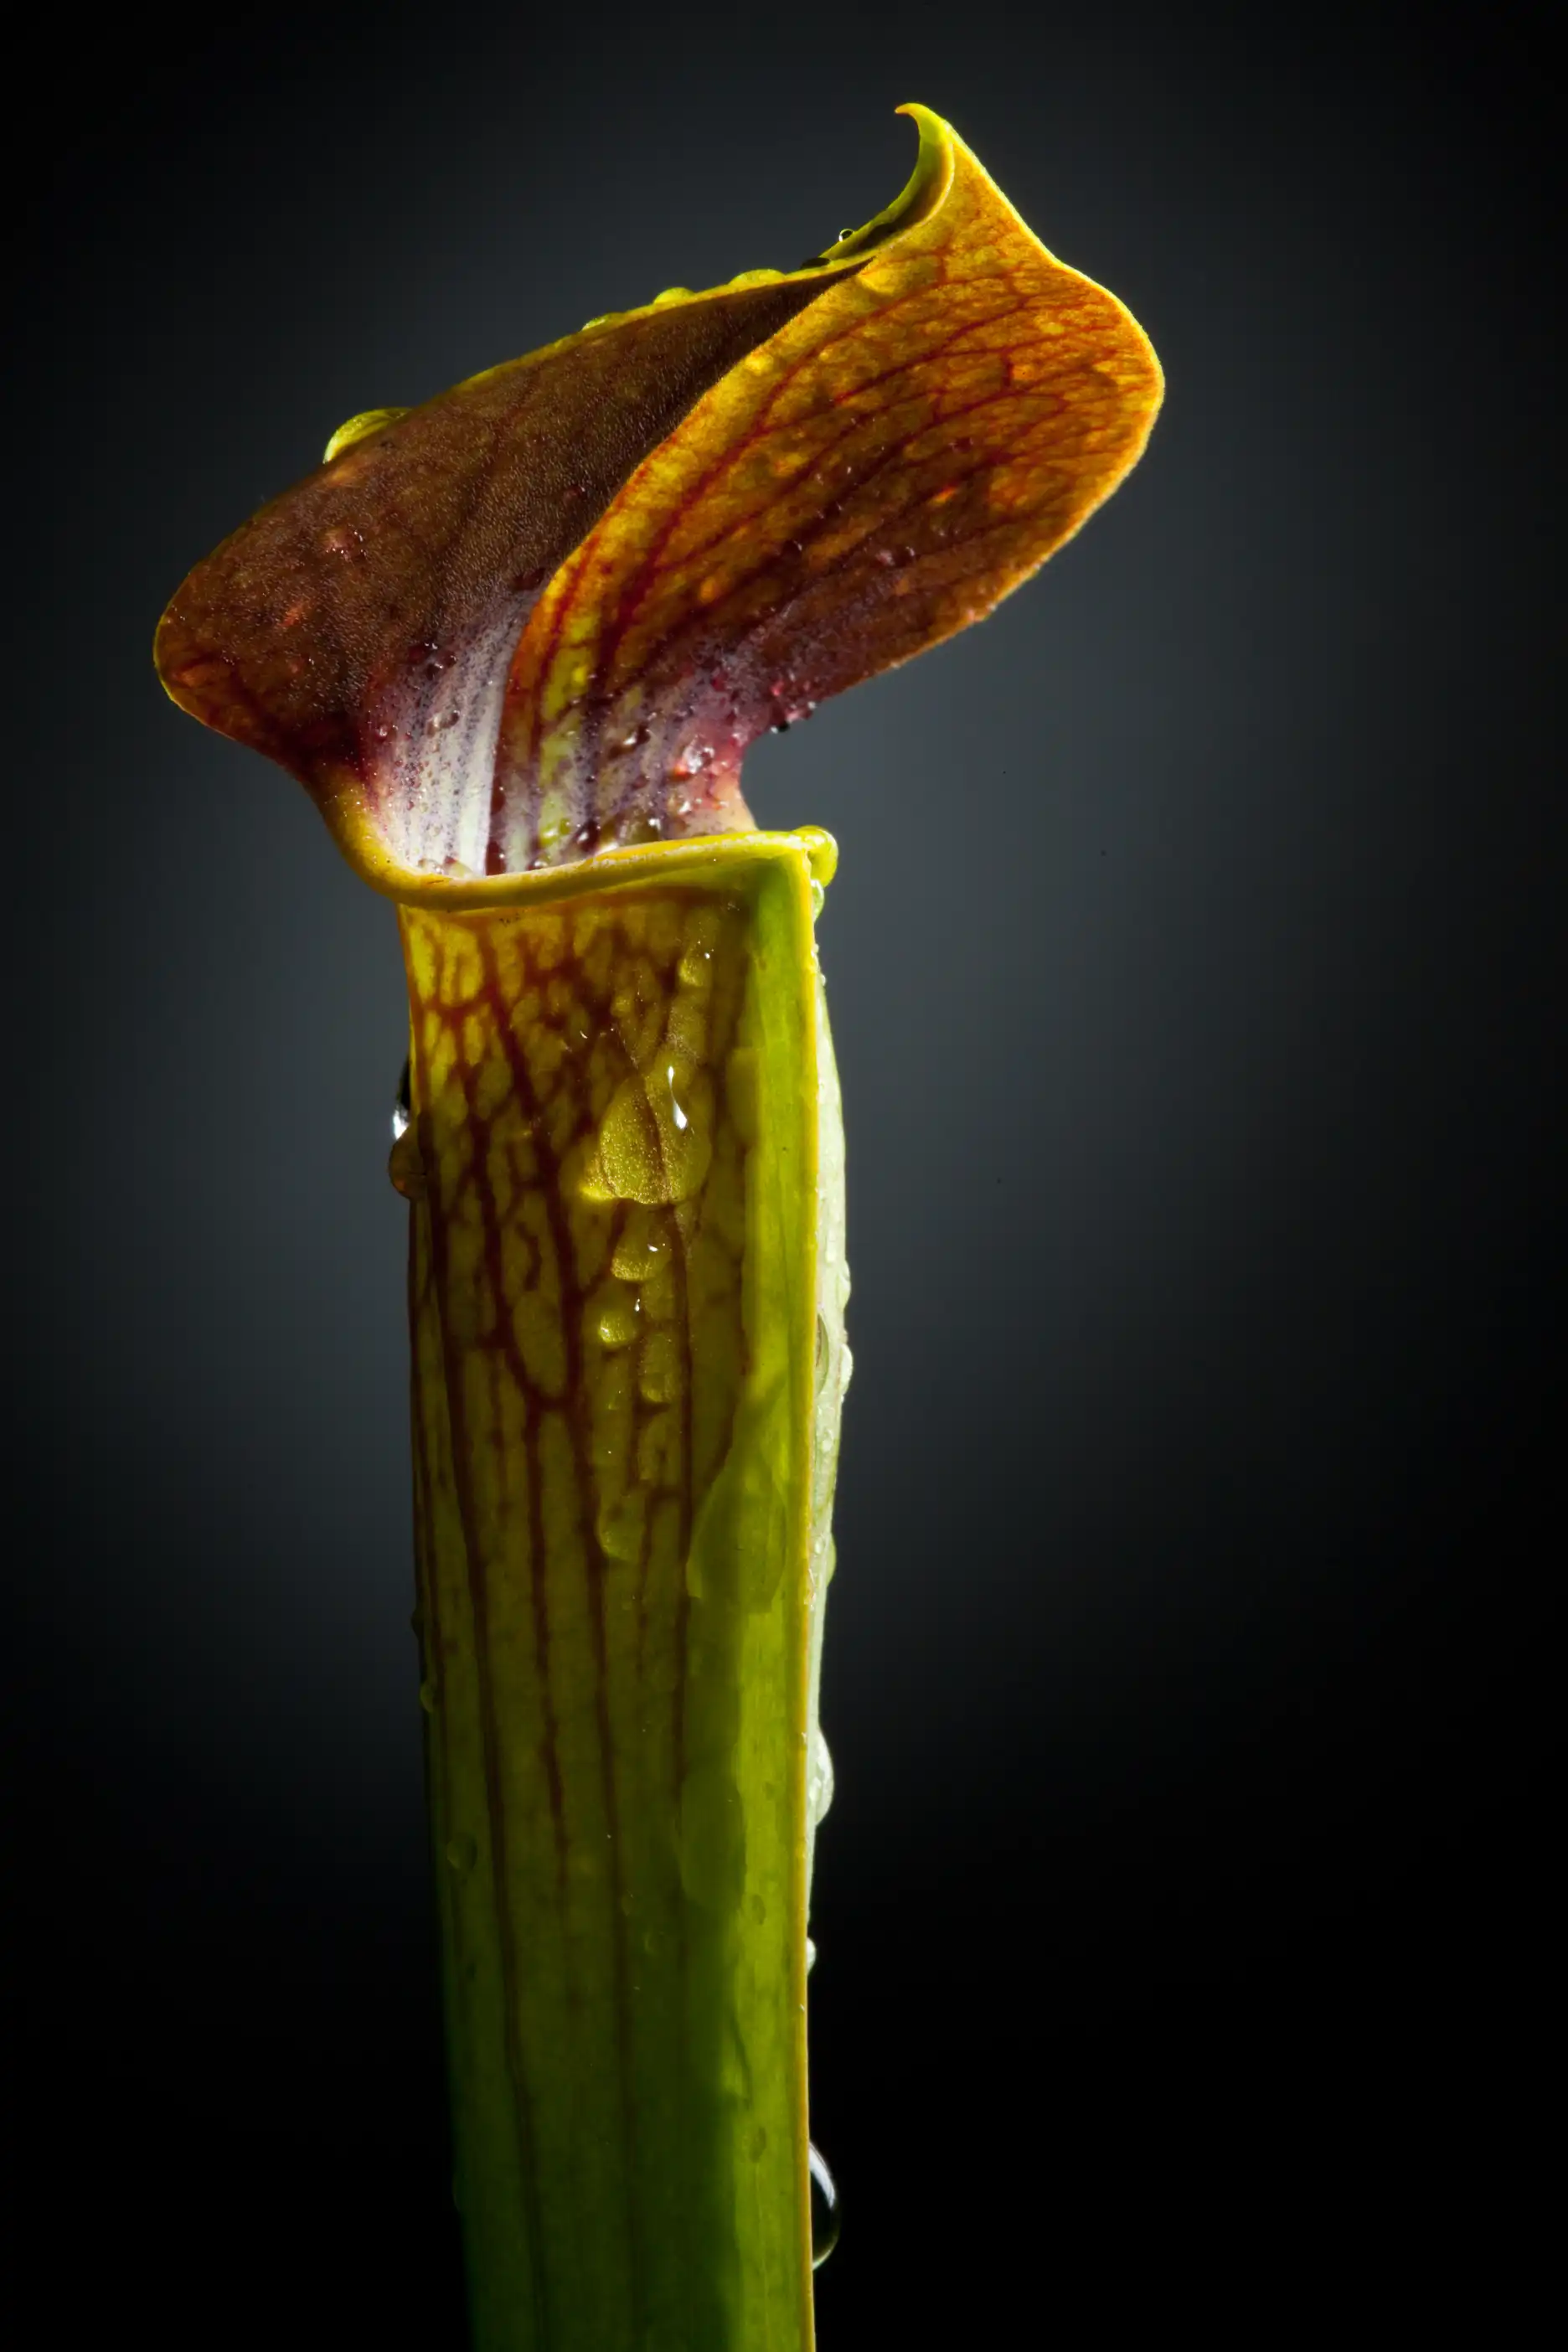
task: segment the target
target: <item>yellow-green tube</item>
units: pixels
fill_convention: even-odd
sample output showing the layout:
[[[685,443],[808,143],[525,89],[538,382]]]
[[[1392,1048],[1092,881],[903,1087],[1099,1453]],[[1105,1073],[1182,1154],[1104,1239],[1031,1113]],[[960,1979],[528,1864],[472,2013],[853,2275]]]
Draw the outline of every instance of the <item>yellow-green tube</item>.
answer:
[[[826,835],[752,834],[620,853],[515,882],[503,903],[401,910],[411,1005],[409,1130],[394,1150],[394,1179],[409,1198],[419,1605],[459,2202],[479,2352],[799,2352],[813,2342],[805,2014],[816,1645],[831,1553],[826,1525],[843,1379],[842,1150],[837,1088],[813,943],[814,905],[834,855]]]

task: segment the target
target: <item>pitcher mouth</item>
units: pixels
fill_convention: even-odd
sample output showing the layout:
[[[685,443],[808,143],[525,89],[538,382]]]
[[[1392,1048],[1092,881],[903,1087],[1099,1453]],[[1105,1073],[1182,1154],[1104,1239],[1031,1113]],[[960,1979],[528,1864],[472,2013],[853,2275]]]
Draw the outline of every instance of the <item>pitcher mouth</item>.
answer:
[[[825,887],[837,869],[838,855],[835,837],[818,826],[805,825],[787,830],[752,829],[607,848],[566,865],[510,875],[462,879],[411,872],[369,855],[350,855],[356,872],[379,894],[400,907],[426,913],[475,913],[533,907],[591,894],[672,880],[694,880],[764,865],[803,866],[810,881]]]

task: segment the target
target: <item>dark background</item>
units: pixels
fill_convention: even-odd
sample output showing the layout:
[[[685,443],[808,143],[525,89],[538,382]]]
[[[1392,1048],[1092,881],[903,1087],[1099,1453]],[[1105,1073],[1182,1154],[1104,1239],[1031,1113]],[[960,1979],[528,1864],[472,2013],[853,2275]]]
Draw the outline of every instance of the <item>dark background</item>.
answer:
[[[141,18],[109,37],[39,18],[52,58],[7,103],[37,146],[12,203],[8,839],[11,1548],[5,1603],[19,2143],[29,2199],[14,2290],[52,2315],[17,2340],[75,2345],[136,2320],[163,2347],[461,2345],[421,1821],[406,1488],[402,1209],[382,1172],[404,1016],[391,915],[342,867],[298,789],[166,706],[147,659],[156,614],[185,569],[363,407],[409,401],[659,289],[796,260],[891,196],[913,158],[905,97],[948,113],[1045,240],[1128,300],[1163,356],[1170,395],[1145,463],[1084,536],[983,629],[758,750],[747,780],[763,821],[826,823],[844,851],[822,931],[848,1107],[854,1349],[824,1704],[840,1790],[819,1848],[813,2116],[847,2210],[818,2299],[824,2348],[1116,2343],[1135,2311],[1251,2344],[1283,2342],[1310,2298],[1403,2315],[1478,2280],[1493,2321],[1539,2238],[1556,1834],[1545,1786],[1562,1669],[1552,1601],[1563,1563],[1552,1293],[1560,1256],[1553,945],[1563,850],[1550,670],[1563,646],[1545,69],[1531,17],[924,7],[259,12]]]

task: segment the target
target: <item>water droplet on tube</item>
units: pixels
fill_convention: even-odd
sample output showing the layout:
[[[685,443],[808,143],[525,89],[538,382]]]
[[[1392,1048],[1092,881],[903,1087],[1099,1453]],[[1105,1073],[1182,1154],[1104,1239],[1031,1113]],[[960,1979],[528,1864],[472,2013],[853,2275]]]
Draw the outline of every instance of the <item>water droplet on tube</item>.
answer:
[[[813,2269],[819,2268],[835,2248],[840,2233],[841,2219],[838,2194],[831,2172],[815,2144],[809,2149],[811,2207],[812,2256]]]
[[[410,1129],[404,1131],[393,1144],[388,1160],[388,1176],[393,1188],[404,1198],[412,1202],[423,1200],[426,1195],[425,1175],[415,1132]]]

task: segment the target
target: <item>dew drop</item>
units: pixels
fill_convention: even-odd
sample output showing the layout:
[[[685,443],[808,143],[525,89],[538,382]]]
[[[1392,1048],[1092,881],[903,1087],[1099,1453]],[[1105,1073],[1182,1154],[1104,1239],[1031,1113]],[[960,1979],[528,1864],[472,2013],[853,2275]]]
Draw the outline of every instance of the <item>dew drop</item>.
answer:
[[[384,407],[357,414],[335,430],[327,444],[323,462],[330,464],[356,444],[382,431],[409,413],[407,407]]]
[[[646,1215],[634,1214],[628,1218],[622,1235],[612,1254],[611,1273],[623,1281],[640,1285],[659,1274],[668,1261],[671,1246],[668,1233]]]
[[[437,1708],[437,1697],[433,1683],[427,1679],[421,1682],[418,1694],[421,1707],[428,1716],[434,1716]]]
[[[633,1486],[615,1504],[601,1510],[595,1525],[600,1549],[608,1559],[635,1562],[642,1552],[647,1520],[647,1496],[646,1490]]]
[[[594,1327],[600,1344],[612,1350],[626,1347],[637,1337],[641,1301],[619,1281],[612,1279],[603,1285],[593,1304]]]
[[[807,1797],[810,1818],[814,1823],[820,1824],[831,1808],[836,1785],[830,1752],[819,1728],[816,1734],[808,1771]]]
[[[391,1131],[394,1141],[401,1138],[409,1127],[411,1117],[411,1063],[405,1056],[399,1080],[391,1119]]]
[[[446,1863],[457,1877],[462,1878],[467,1876],[473,1867],[477,1857],[477,1846],[474,1838],[466,1835],[451,1838],[444,1848]]]
[[[841,2213],[838,2193],[831,2173],[819,2150],[812,2144],[809,2148],[811,2210],[812,2263],[814,2270],[822,2266],[837,2244],[841,2227]]]
[[[662,1205],[691,1198],[706,1178],[711,1154],[710,1122],[700,1113],[698,1091],[689,1086],[680,1066],[671,1061],[648,1076],[632,1075],[616,1088],[601,1123],[597,1141],[599,1175],[608,1195],[646,1205]]]
[[[416,1134],[410,1127],[399,1135],[393,1144],[388,1158],[388,1178],[395,1191],[410,1202],[417,1202],[426,1197],[426,1179]]]

